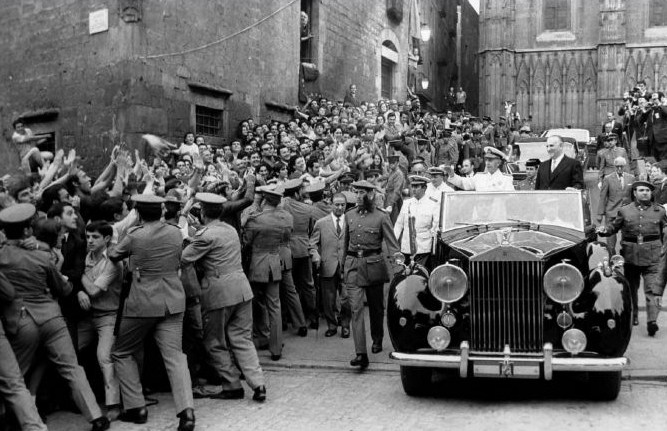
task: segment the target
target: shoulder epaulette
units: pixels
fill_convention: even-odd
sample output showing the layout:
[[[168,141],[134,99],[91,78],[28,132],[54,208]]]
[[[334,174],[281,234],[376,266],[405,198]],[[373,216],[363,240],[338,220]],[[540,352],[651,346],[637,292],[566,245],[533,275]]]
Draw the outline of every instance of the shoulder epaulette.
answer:
[[[137,225],[132,227],[127,230],[127,233],[131,233],[140,229],[144,227],[143,225]]]
[[[432,201],[437,203],[438,201],[437,199],[432,196],[429,196],[429,199],[432,200]]]

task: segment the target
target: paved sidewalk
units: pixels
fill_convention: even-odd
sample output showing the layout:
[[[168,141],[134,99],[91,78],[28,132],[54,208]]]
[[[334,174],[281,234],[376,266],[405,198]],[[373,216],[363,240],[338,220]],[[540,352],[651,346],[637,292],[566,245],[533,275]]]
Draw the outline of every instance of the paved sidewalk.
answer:
[[[285,336],[283,353],[281,361],[271,361],[269,351],[259,351],[261,366],[267,369],[302,368],[331,369],[352,369],[348,363],[355,355],[352,337],[343,340],[340,336],[340,329],[336,336],[328,338],[324,336],[326,325],[322,319],[319,331],[309,330],[307,337],[298,337],[291,329],[284,332]],[[645,311],[640,309],[640,325],[634,328],[633,336],[625,356],[630,359],[630,363],[624,372],[625,378],[659,377],[663,376],[667,379],[667,313],[663,312],[660,316],[659,321],[660,329],[655,337],[648,337],[646,330]],[[370,333],[366,334],[369,346],[370,371],[398,371],[399,367],[387,356],[393,350],[385,324],[385,335],[382,353],[376,354],[370,354]],[[367,328],[368,332],[368,316],[366,316]]]

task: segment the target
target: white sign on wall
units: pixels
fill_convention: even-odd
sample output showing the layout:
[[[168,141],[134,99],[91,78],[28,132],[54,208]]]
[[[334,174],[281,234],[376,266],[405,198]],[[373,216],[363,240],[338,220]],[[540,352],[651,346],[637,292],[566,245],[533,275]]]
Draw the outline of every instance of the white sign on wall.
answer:
[[[108,22],[108,9],[102,9],[89,13],[89,34],[94,34],[102,32],[107,31],[109,27]]]

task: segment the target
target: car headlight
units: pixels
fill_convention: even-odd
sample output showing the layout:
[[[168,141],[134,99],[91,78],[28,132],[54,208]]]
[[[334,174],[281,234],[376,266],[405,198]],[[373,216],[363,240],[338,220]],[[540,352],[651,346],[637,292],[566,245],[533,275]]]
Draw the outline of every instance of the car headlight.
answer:
[[[441,326],[433,326],[429,331],[427,335],[427,339],[429,346],[435,350],[441,351],[447,348],[451,340],[451,336],[449,330]]]
[[[429,289],[435,298],[445,303],[453,303],[461,299],[465,294],[468,288],[467,281],[467,277],[464,271],[459,267],[449,264],[443,264],[433,270],[429,278]]]
[[[584,280],[582,275],[578,269],[572,265],[565,263],[561,263],[553,266],[544,274],[544,290],[548,297],[555,302],[562,304],[567,304],[577,299],[583,290],[584,286]]]
[[[568,352],[572,354],[578,354],[584,351],[586,347],[587,343],[587,338],[583,331],[575,328],[568,329],[570,330],[565,331],[562,337],[562,344],[564,349]]]

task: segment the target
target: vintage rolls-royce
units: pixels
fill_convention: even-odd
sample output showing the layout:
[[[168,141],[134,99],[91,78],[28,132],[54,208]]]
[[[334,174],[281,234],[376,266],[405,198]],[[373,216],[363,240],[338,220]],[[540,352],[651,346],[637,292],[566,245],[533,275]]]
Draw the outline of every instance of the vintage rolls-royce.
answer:
[[[604,246],[596,242],[594,228],[586,220],[582,196],[580,191],[523,191],[519,192],[466,192],[444,193],[441,203],[440,226],[430,268],[398,261],[405,268],[392,279],[388,296],[387,313],[388,327],[394,350],[389,356],[400,365],[403,388],[408,395],[421,395],[429,390],[434,369],[453,372],[462,378],[483,377],[541,379],[550,380],[558,377],[559,373],[579,372],[588,374],[584,379],[594,398],[611,400],[616,398],[620,390],[622,370],[628,361],[624,356],[632,331],[630,289],[622,273],[623,261],[620,256],[609,256]]]

